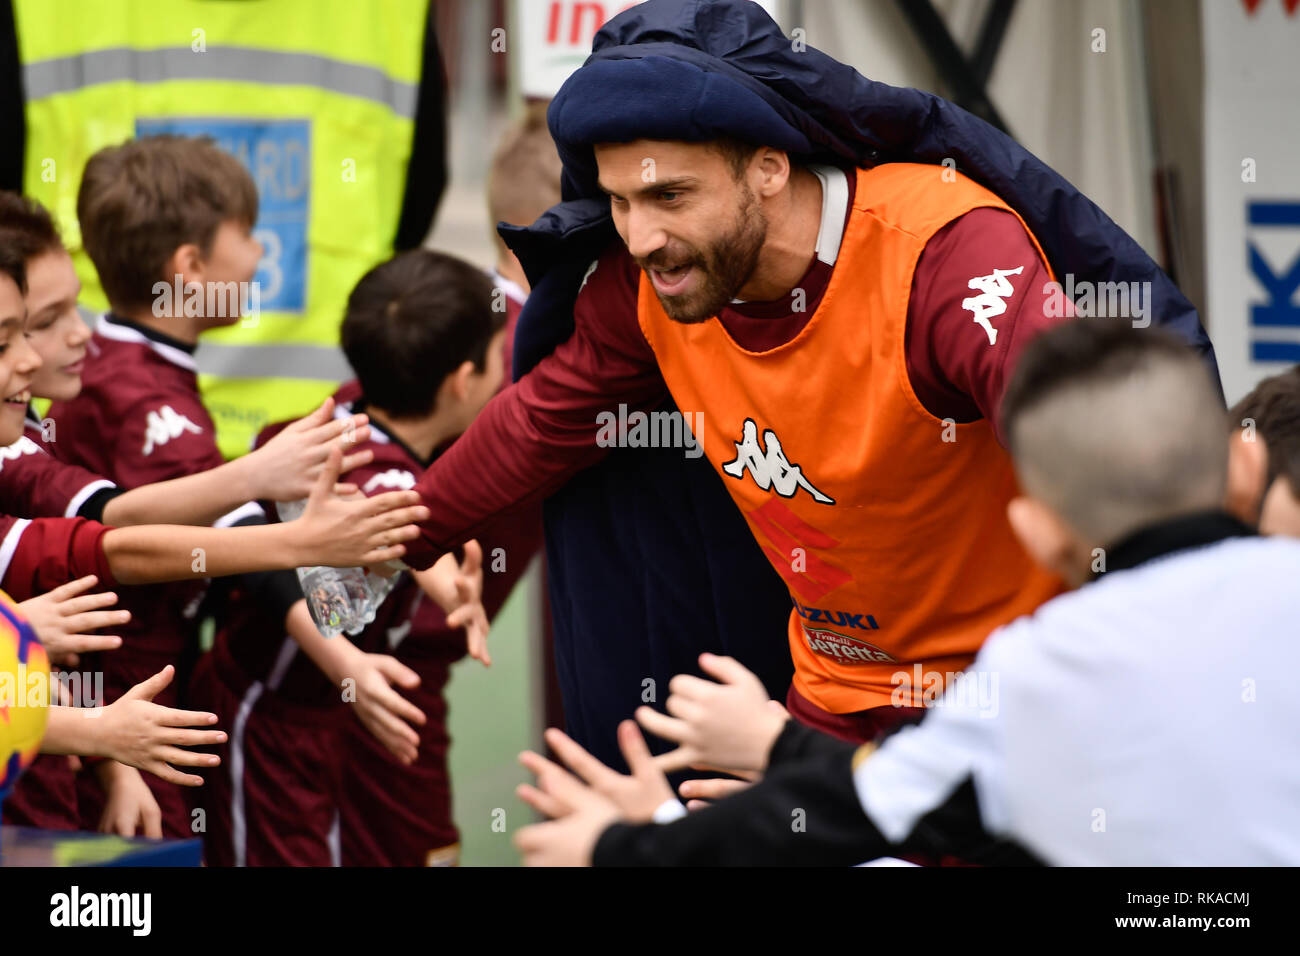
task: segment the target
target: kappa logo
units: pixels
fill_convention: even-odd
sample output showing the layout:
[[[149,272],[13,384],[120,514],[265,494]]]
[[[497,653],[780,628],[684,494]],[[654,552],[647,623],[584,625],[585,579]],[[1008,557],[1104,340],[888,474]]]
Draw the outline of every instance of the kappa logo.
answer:
[[[401,490],[407,490],[414,487],[416,483],[415,476],[409,471],[394,468],[374,475],[363,485],[363,492],[368,494],[373,490],[380,487]]]
[[[24,436],[8,446],[0,447],[0,470],[2,470],[5,462],[17,459],[25,455],[43,453],[42,449],[28,437]]]
[[[982,327],[987,333],[990,347],[996,343],[997,331],[989,320],[1005,313],[1007,308],[1005,299],[1014,294],[1014,288],[1006,277],[1022,273],[1024,266],[1009,270],[996,269],[988,275],[972,278],[968,283],[969,288],[979,290],[981,294],[964,299],[961,303],[961,307],[972,312],[974,322]]]
[[[155,448],[181,436],[185,432],[201,434],[203,430],[185,416],[177,412],[169,405],[164,405],[161,409],[149,412],[146,419],[145,442],[142,453],[146,456],[150,455]]]
[[[895,662],[894,658],[879,648],[865,641],[825,629],[815,629],[802,625],[806,643],[810,650],[819,655],[846,664],[886,663]]]
[[[737,453],[736,458],[722,465],[722,471],[742,481],[747,469],[759,488],[765,491],[772,489],[783,498],[793,498],[801,486],[819,503],[834,505],[835,501],[817,489],[803,474],[800,466],[789,462],[785,455],[780,441],[773,430],[765,429],[762,444],[758,441],[755,420],[746,418],[742,430],[742,441],[734,443]]]

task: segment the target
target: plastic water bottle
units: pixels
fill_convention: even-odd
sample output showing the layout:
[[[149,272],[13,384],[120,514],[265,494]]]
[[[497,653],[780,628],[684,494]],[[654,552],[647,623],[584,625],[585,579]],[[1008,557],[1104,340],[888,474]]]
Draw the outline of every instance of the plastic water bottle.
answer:
[[[388,577],[374,574],[363,568],[339,568],[315,566],[295,569],[311,615],[318,628],[325,637],[332,637],[344,632],[356,636],[375,619],[378,609],[396,584],[399,574]],[[281,521],[295,520],[305,511],[306,499],[277,503],[277,512]]]
[[[386,580],[361,568],[339,568],[314,566],[297,568],[296,572],[313,621],[325,637],[333,637],[345,632],[351,635],[359,634],[375,617],[378,608],[392,587],[394,579]],[[305,511],[306,499],[293,502],[277,502],[277,512],[281,521],[294,521]]]

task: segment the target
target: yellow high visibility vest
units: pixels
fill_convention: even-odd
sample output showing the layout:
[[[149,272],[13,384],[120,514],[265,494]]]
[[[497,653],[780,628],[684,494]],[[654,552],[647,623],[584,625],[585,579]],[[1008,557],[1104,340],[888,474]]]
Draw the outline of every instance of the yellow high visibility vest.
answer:
[[[76,225],[76,198],[84,163],[98,149],[139,136],[162,133],[209,136],[244,160],[258,185],[260,205],[255,234],[266,250],[256,278],[260,292],[259,318],[205,333],[198,355],[201,387],[227,458],[244,453],[263,424],[306,413],[350,374],[337,343],[346,297],[363,272],[391,254],[408,176],[428,0],[20,0],[14,4],[26,104],[25,191],[54,213],[77,266],[87,307],[108,308]]]

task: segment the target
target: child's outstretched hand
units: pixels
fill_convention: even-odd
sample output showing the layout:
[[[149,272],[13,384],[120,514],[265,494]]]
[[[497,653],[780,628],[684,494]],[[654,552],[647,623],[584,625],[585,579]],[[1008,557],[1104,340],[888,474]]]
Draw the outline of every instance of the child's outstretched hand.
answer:
[[[315,565],[339,567],[364,567],[401,557],[406,552],[401,542],[417,538],[420,532],[413,522],[424,521],[429,515],[428,509],[420,504],[420,494],[413,490],[387,492],[367,498],[344,498],[334,493],[342,461],[342,452],[333,446],[313,488],[302,517],[285,525],[296,556],[293,563],[300,567]]]
[[[758,677],[734,659],[705,653],[699,657],[702,670],[718,679],[718,683],[682,674],[675,676],[669,684],[670,695],[665,704],[668,716],[646,706],[639,707],[635,714],[637,720],[647,731],[679,745],[677,749],[655,758],[659,767],[668,772],[695,766],[706,765],[727,770],[764,771],[771,748],[789,717],[784,708],[770,698]]]
[[[95,575],[89,575],[62,585],[47,593],[20,603],[18,607],[34,628],[52,663],[70,667],[78,665],[80,654],[115,649],[123,642],[119,636],[89,633],[101,628],[124,624],[130,620],[130,612],[126,610],[104,610],[117,602],[117,595],[111,592],[84,594],[99,582]]]
[[[370,434],[367,415],[355,414],[345,418],[334,418],[334,398],[327,398],[317,410],[287,426],[264,445],[246,456],[252,481],[253,499],[287,502],[300,500],[309,496],[334,447],[346,447],[368,440]],[[340,471],[344,473],[373,460],[373,451],[364,450],[343,456]]]
[[[650,753],[639,728],[631,721],[623,721],[618,728],[618,742],[632,774],[623,775],[604,765],[561,731],[549,729],[545,739],[574,773],[529,750],[520,755],[520,762],[537,776],[537,785],[521,784],[516,795],[552,820],[519,829],[514,841],[527,866],[588,866],[600,835],[612,822],[648,822],[664,804],[675,803],[671,787]]]
[[[487,646],[489,624],[482,600],[483,585],[482,548],[476,540],[471,539],[464,544],[464,560],[458,566],[452,553],[445,554],[427,570],[412,572],[423,592],[445,612],[447,625],[452,628],[465,627],[469,656],[490,667],[491,661]]]
[[[151,773],[169,782],[186,786],[198,786],[204,782],[201,776],[181,772],[171,765],[211,767],[220,763],[219,756],[182,749],[187,747],[216,745],[226,741],[225,731],[189,729],[198,726],[216,724],[216,714],[179,710],[151,702],[173,680],[175,669],[169,664],[161,671],[127,691],[121,698],[103,707],[83,711],[95,740],[92,752]]]

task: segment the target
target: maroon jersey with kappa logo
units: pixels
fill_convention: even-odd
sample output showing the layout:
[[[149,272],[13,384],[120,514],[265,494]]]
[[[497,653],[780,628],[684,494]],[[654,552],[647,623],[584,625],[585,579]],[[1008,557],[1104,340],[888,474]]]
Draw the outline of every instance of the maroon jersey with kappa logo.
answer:
[[[422,678],[418,688],[400,691],[427,715],[415,763],[403,768],[376,739],[355,720],[345,725],[347,773],[343,774],[339,819],[341,863],[350,866],[418,866],[454,862],[459,834],[453,822],[448,764],[447,707],[443,692],[448,681],[450,664],[465,654],[465,631],[447,629],[443,613],[410,581],[412,598],[394,593],[385,606],[400,616],[403,606],[392,599],[414,600],[415,606],[404,615],[382,623],[382,646],[366,649],[394,655]],[[489,621],[494,619],[543,542],[540,506],[535,505],[501,515],[481,529],[477,537],[483,551],[483,602]],[[430,462],[420,462],[414,454],[391,441],[382,459],[377,452],[375,462],[348,475],[350,481],[409,487]],[[509,374],[515,325],[524,300],[523,289],[495,275],[496,286],[505,294],[506,312],[504,366]],[[452,446],[452,442],[435,451],[431,461]],[[364,636],[372,642],[381,637],[368,631]],[[358,393],[343,393],[358,401]]]
[[[61,460],[93,470],[128,489],[201,472],[224,464],[215,441],[215,428],[200,400],[192,347],[112,316],[103,316],[90,340],[81,393],[71,401],[54,403],[48,411],[58,438],[51,446]],[[125,646],[103,659],[106,686],[113,697],[177,659],[189,638],[206,582],[198,580],[120,589],[121,606],[131,611],[133,620],[120,630]],[[174,686],[167,688],[165,705],[175,700]]]

